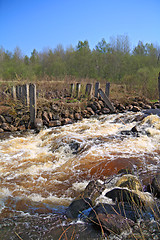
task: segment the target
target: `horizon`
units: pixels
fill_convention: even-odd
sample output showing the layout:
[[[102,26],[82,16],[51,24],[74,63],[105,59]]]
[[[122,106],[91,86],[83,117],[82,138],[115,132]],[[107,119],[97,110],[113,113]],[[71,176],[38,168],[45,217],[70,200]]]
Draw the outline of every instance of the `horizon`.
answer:
[[[0,46],[9,51],[12,52],[18,47],[24,56],[30,56],[32,51],[35,49],[40,53],[49,49],[54,49],[60,44],[65,50],[71,46],[75,48],[79,41],[83,41],[87,40],[91,50],[104,38],[107,43],[109,43],[111,38],[115,38],[118,36],[128,36],[132,51],[137,46],[139,41],[143,41],[143,44],[149,43],[159,47],[160,43],[160,34],[157,30],[159,27],[159,12],[160,2],[157,0],[143,0],[139,2],[138,0],[132,0],[129,2],[125,0],[120,1],[116,0],[111,1],[105,0],[92,0],[85,1],[83,0],[79,3],[72,0],[64,1],[66,0],[55,1],[47,0],[45,1],[39,0],[23,2],[19,0],[0,0],[0,31],[1,35],[0,40]]]

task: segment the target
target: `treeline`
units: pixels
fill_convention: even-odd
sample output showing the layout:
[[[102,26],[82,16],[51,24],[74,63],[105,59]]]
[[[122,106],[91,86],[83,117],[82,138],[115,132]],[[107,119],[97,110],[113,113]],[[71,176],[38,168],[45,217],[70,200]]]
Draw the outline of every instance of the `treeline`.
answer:
[[[103,38],[91,51],[88,41],[79,41],[76,47],[72,47],[64,49],[62,45],[58,45],[55,49],[49,49],[42,52],[37,52],[36,49],[33,50],[30,57],[22,55],[21,50],[17,47],[13,53],[3,49],[2,47],[0,50],[0,78],[4,80],[25,79],[31,80],[42,79],[47,76],[51,78],[56,77],[73,76],[79,78],[93,78],[101,81],[106,80],[114,83],[123,84],[130,88],[137,88],[143,92],[148,97],[154,97],[157,87],[157,78],[160,71],[160,47],[150,43],[144,44],[141,40],[132,50],[128,37],[129,36],[121,35],[111,39],[108,44]]]

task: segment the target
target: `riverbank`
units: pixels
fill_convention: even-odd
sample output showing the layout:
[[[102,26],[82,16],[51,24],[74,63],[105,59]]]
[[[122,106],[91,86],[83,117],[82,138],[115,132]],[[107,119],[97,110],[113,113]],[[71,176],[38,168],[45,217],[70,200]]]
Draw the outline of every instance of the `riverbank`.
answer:
[[[85,98],[81,97],[77,99],[70,97],[68,92],[66,90],[64,94],[55,92],[58,98],[55,98],[55,93],[54,95],[48,94],[49,95],[48,99],[43,97],[38,97],[37,112],[37,117],[35,120],[34,126],[30,121],[30,117],[29,108],[24,106],[20,101],[14,101],[8,93],[1,92],[0,97],[1,100],[0,105],[0,134],[8,132],[17,132],[15,131],[23,132],[29,129],[35,129],[37,132],[44,127],[55,127],[73,123],[84,118],[89,118],[92,116],[98,116],[104,114],[109,114],[113,113],[108,107],[101,97],[97,98],[94,97],[90,99]],[[143,97],[130,97],[124,95],[124,97],[120,99],[110,99],[114,107],[114,113],[122,113],[127,111],[138,112],[148,109],[155,109],[160,108],[159,102],[152,102]]]

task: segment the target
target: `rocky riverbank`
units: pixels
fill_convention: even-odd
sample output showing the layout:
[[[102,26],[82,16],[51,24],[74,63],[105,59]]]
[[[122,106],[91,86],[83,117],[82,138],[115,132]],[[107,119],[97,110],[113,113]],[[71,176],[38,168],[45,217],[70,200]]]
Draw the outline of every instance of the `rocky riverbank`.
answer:
[[[159,239],[160,237],[159,229],[160,223],[159,216],[160,218],[160,203],[159,199],[160,195],[160,185],[159,187],[160,174],[157,174],[148,186],[143,186],[138,178],[128,170],[123,169],[115,176],[110,177],[103,181],[91,181],[77,199],[72,202],[66,211],[67,218],[72,219],[80,219],[87,224],[91,224],[93,228],[100,232],[101,232],[103,239],[139,239]]]
[[[23,131],[33,128],[38,132],[41,128],[46,127],[54,127],[73,123],[76,121],[93,116],[111,113],[110,109],[106,106],[105,102],[100,98],[93,98],[89,100],[82,99],[78,100],[68,97],[55,100],[38,99],[37,117],[34,124],[35,125],[31,124],[29,110],[26,106],[25,108],[20,101],[14,102],[10,97],[5,103],[0,105],[0,133],[8,132]],[[127,101],[119,102],[115,100],[111,101],[114,107],[116,113],[128,111],[139,112],[145,109],[155,109],[160,108],[159,102],[152,103],[146,99],[139,97],[133,98],[128,98]]]

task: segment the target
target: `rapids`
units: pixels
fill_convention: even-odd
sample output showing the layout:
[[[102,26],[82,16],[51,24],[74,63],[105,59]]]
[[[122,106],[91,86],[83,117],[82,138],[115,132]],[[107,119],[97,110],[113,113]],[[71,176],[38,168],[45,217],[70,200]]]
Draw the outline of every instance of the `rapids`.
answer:
[[[39,214],[62,214],[64,210],[71,202],[85,187],[90,180],[95,179],[99,179],[103,180],[108,176],[115,174],[122,168],[128,168],[134,171],[140,178],[143,184],[147,184],[158,170],[160,166],[159,162],[160,144],[160,118],[156,115],[151,115],[146,117],[140,121],[142,113],[134,113],[128,112],[126,113],[101,116],[83,120],[76,123],[55,128],[41,130],[39,134],[32,132],[19,136],[12,136],[0,140],[0,220],[13,218],[19,216]],[[139,132],[139,137],[132,134],[121,134],[131,129],[136,125]]]

